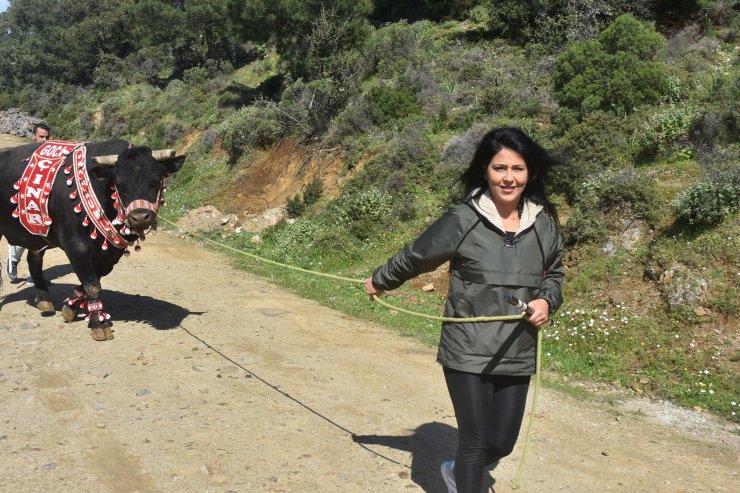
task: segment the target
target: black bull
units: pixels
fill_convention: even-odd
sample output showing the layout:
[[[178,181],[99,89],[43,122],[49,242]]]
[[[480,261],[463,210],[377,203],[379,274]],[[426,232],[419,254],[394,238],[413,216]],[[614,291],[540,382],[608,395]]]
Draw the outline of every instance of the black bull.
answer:
[[[14,186],[23,173],[28,159],[40,144],[29,144],[0,151],[0,238],[5,237],[9,244],[28,248],[28,266],[36,288],[35,303],[42,312],[54,312],[42,271],[43,255],[47,248],[58,247],[64,251],[81,284],[64,304],[62,314],[66,321],[76,320],[79,309],[87,306],[89,314],[88,326],[95,340],[112,339],[111,323],[102,309],[100,278],[110,273],[125,251],[112,245],[104,250],[102,236],[91,238],[91,227],[83,225],[84,210],[82,214],[74,212],[66,174],[58,172],[48,199],[48,212],[53,221],[46,237],[30,234],[12,214],[17,206],[10,200],[17,192]],[[135,200],[157,204],[164,177],[179,170],[186,156],[174,156],[174,152],[153,151],[146,147],[131,147],[123,140],[87,143],[87,168],[92,188],[108,219],[113,220],[117,213],[111,191],[115,185],[121,206],[127,211],[125,223],[117,227],[126,241],[133,242],[146,230],[156,227],[157,211],[127,207]],[[93,157],[107,156],[99,159],[105,164],[95,164]],[[72,155],[66,157],[65,167],[71,165]]]

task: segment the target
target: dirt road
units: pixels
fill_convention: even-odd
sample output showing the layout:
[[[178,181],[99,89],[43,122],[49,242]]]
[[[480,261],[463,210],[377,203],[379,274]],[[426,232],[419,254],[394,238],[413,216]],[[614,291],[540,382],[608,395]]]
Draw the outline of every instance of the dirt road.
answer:
[[[0,492],[395,492],[406,491],[445,492],[437,464],[451,456],[456,439],[454,417],[433,350],[370,323],[356,320],[288,293],[260,279],[233,270],[222,257],[162,232],[148,238],[142,251],[124,259],[104,282],[104,305],[114,318],[115,340],[94,343],[83,321],[65,325],[60,316],[44,318],[28,303],[33,289],[6,281],[0,306],[0,454]],[[720,492],[740,491],[739,438],[701,415],[650,401],[629,401],[608,405],[585,402],[545,389],[538,408],[532,445],[521,491]],[[60,251],[49,251],[45,269],[57,309],[76,282]],[[520,446],[492,472],[495,493],[508,492],[522,451]],[[0,244],[3,261],[7,252],[4,240]]]

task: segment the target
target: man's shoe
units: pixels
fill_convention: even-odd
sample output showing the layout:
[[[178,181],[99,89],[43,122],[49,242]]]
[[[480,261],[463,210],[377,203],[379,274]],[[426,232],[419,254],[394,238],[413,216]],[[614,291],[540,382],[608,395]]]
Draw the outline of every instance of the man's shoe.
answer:
[[[455,482],[454,471],[455,461],[447,461],[442,463],[440,467],[441,474],[444,480],[448,490],[448,493],[457,493],[456,480]]]
[[[11,281],[16,281],[17,279],[17,262],[13,262],[9,257],[7,260],[7,273]]]
[[[34,282],[32,277],[30,275],[26,280],[26,285],[30,286],[34,286]]]

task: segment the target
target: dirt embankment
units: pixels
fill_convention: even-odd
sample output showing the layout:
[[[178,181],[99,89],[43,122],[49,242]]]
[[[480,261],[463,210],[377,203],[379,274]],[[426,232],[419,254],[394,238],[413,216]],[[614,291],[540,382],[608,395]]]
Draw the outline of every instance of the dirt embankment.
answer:
[[[6,284],[0,304],[0,397],[3,413],[0,423],[0,492],[74,491],[79,492],[353,492],[446,491],[437,469],[440,462],[452,456],[456,440],[455,421],[439,367],[434,362],[434,349],[282,291],[266,281],[231,269],[222,257],[163,233],[148,237],[143,251],[123,260],[103,282],[105,307],[114,317],[115,340],[95,343],[81,321],[66,325],[59,316],[43,318],[28,303],[33,291],[24,284]],[[739,463],[740,438],[709,417],[653,401],[613,399],[610,405],[583,401],[546,389],[537,408],[534,433],[521,491],[526,492],[727,492],[740,491]],[[45,272],[52,281],[51,294],[57,308],[76,282],[61,252],[49,251]],[[495,493],[508,492],[522,453],[521,439],[515,451],[492,472]]]

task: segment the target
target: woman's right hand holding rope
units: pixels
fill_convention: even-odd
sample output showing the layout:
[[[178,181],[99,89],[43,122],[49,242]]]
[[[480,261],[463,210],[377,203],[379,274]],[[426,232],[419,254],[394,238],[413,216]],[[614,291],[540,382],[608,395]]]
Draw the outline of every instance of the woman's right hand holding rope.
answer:
[[[380,296],[385,292],[376,288],[372,281],[372,277],[370,277],[365,280],[364,284],[366,293],[371,301],[373,300],[373,296]]]

